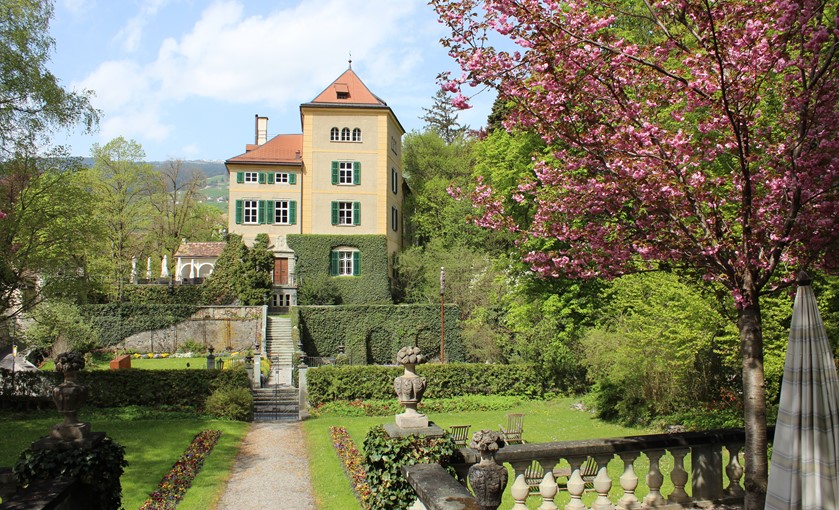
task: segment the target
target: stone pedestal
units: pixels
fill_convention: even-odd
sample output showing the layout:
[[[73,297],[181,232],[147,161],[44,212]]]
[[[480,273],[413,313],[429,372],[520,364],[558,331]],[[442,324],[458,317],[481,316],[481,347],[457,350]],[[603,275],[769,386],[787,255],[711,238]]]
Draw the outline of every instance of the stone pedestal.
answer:
[[[414,428],[404,428],[397,425],[388,423],[383,426],[386,432],[391,438],[398,437],[405,437],[412,435],[419,437],[444,437],[445,432],[442,428],[430,421],[426,426]]]

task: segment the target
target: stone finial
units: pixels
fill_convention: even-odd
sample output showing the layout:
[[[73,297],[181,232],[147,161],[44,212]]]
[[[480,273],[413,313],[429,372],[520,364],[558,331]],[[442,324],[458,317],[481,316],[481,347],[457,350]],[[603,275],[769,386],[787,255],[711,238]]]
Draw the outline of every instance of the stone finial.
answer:
[[[60,414],[64,415],[64,421],[53,427],[51,434],[52,438],[64,441],[83,441],[88,435],[90,431],[90,424],[78,421],[78,412],[86,400],[87,394],[86,387],[75,382],[77,372],[85,367],[85,362],[82,354],[72,351],[59,354],[56,358],[56,371],[64,374],[64,381],[53,390],[53,400]]]
[[[491,430],[481,430],[474,433],[468,447],[476,449],[480,452],[481,458],[480,462],[471,466],[468,473],[468,478],[479,506],[483,510],[495,510],[500,506],[503,493],[508,481],[508,472],[504,467],[496,463],[494,456],[499,449],[505,446],[505,442],[498,432]]]
[[[58,355],[55,360],[55,370],[60,373],[64,374],[76,372],[83,369],[85,365],[84,356],[78,352],[72,351],[65,352]]]
[[[421,352],[418,346],[408,346],[400,349],[397,354],[397,363],[403,365],[416,365],[423,364],[427,361],[425,356]]]
[[[415,371],[415,365],[425,363],[426,359],[418,347],[410,346],[399,350],[397,354],[397,361],[404,366],[404,374],[394,379],[394,388],[400,402],[405,408],[404,413],[396,416],[396,424],[402,429],[425,429],[429,426],[428,417],[416,410],[426,388],[426,379],[417,375]]]

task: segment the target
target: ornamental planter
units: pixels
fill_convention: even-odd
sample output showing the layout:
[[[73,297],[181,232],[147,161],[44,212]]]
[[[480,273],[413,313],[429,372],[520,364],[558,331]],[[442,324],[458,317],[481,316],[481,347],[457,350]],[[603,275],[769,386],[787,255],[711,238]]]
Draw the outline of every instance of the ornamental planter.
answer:
[[[396,378],[394,382],[394,388],[401,405],[405,407],[405,411],[395,417],[398,427],[409,429],[418,428],[427,428],[429,424],[427,416],[417,411],[418,404],[421,400],[427,384],[426,379],[417,375],[415,371],[417,364],[425,363],[425,358],[421,353],[418,347],[404,347],[397,353],[397,361],[404,366],[404,374]]]

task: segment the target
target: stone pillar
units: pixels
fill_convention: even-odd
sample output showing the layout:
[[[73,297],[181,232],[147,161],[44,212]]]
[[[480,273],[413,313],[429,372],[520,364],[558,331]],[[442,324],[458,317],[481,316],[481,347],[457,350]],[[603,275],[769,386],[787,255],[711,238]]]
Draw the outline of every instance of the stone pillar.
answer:
[[[208,347],[207,364],[207,369],[211,370],[216,368],[215,363],[214,349],[212,346]]]
[[[56,357],[56,371],[63,373],[64,381],[53,390],[53,399],[60,414],[64,415],[64,421],[53,427],[50,437],[59,440],[81,442],[85,440],[90,432],[90,424],[78,421],[78,412],[86,400],[87,390],[85,386],[76,383],[77,372],[83,368],[85,364],[83,356],[76,352],[65,352]]]
[[[301,364],[298,368],[298,386],[299,404],[298,411],[300,420],[308,418],[307,399],[308,401],[307,384],[307,372],[308,368],[305,364]]]

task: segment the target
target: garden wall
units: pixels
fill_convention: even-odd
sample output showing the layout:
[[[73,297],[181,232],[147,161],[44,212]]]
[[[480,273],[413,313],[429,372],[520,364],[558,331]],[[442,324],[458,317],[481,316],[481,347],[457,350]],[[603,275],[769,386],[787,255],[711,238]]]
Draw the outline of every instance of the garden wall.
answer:
[[[304,350],[308,356],[336,356],[339,351],[339,345],[343,344],[349,363],[357,365],[372,364],[395,364],[395,356],[399,349],[406,346],[418,346],[429,360],[438,359],[441,345],[441,328],[440,307],[430,305],[349,305],[345,306],[302,306],[292,309],[292,325],[297,327]],[[458,319],[459,311],[456,305],[445,305],[445,326],[446,362],[465,361],[465,353],[461,339]]]
[[[176,352],[184,342],[189,341],[212,347],[218,351],[225,350],[244,350],[261,345],[263,337],[263,318],[266,308],[261,306],[212,306],[210,307],[201,307],[190,317],[169,327],[141,332],[127,337],[116,345],[119,349],[136,352]]]

